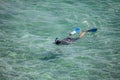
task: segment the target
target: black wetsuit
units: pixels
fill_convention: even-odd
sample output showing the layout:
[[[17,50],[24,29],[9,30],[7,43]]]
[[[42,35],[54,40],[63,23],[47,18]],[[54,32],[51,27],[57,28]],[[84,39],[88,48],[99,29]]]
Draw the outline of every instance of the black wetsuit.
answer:
[[[68,37],[66,38],[62,40],[61,39],[61,44],[66,45],[70,44],[70,43],[74,42],[79,39],[81,38],[77,37],[79,38],[74,38]]]

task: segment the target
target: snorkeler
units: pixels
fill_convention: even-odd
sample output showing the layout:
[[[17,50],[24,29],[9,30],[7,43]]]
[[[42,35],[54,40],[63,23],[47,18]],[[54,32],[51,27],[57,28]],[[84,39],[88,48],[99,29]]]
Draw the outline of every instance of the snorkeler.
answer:
[[[71,36],[76,33],[79,33],[80,32],[80,28],[76,28],[73,32],[70,33],[68,37],[62,40],[58,40],[58,38],[56,38],[54,43],[57,45],[63,44],[61,45],[67,45],[76,41],[80,39],[84,36],[86,36],[84,35],[88,32],[96,32],[98,30],[95,28],[88,30],[82,32],[79,36],[80,37],[74,38],[71,37]]]

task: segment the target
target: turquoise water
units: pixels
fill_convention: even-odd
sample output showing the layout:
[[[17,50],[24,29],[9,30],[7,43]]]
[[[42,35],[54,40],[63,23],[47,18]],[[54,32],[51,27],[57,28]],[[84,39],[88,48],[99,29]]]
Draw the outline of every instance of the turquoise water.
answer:
[[[120,47],[120,0],[1,0],[0,3],[0,80],[120,80],[120,51],[119,53]],[[66,37],[75,27],[79,27],[83,30],[87,30],[93,27],[99,28],[98,29],[97,33],[90,33],[86,34],[84,38],[74,43],[69,45],[59,46],[52,44],[55,38],[58,37],[61,39]],[[75,37],[79,35],[78,34],[73,36]]]

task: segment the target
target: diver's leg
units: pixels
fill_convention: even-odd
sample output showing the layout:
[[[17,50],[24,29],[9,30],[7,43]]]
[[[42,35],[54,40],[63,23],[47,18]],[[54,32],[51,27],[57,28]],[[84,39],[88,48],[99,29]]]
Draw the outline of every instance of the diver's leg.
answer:
[[[81,33],[79,37],[80,38],[81,38],[88,32],[86,31],[85,31]]]

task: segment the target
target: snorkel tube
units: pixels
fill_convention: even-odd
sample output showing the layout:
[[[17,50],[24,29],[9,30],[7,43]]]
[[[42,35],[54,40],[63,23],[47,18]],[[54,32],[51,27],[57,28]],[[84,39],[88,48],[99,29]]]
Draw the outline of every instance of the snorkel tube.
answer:
[[[58,39],[59,38],[55,38],[55,44],[56,42]]]

